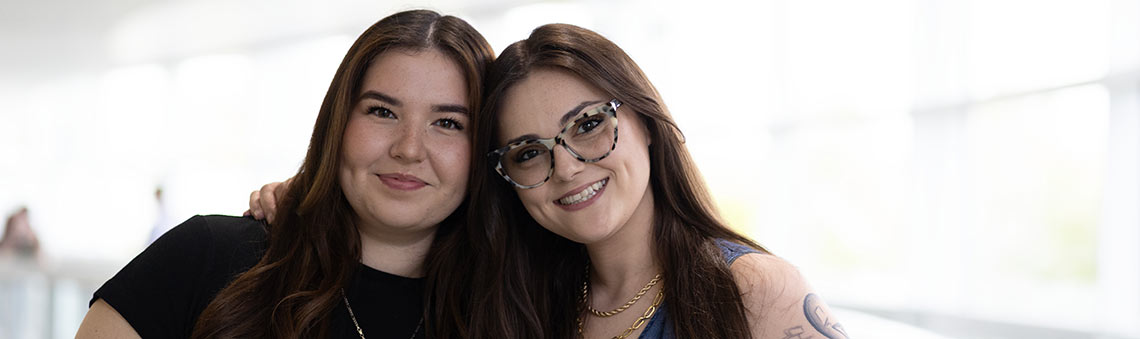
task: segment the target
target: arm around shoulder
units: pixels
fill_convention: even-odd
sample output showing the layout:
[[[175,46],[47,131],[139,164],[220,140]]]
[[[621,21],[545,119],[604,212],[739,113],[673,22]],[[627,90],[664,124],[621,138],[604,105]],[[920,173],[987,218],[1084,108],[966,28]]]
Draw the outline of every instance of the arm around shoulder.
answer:
[[[130,324],[111,306],[101,299],[98,299],[90,308],[83,320],[75,337],[78,339],[93,338],[140,338],[140,336]]]
[[[731,269],[741,292],[741,297],[746,309],[753,338],[805,339],[810,338],[848,339],[846,332],[831,313],[830,309],[812,289],[796,267],[781,258],[767,254],[753,253],[742,256],[733,262]]]

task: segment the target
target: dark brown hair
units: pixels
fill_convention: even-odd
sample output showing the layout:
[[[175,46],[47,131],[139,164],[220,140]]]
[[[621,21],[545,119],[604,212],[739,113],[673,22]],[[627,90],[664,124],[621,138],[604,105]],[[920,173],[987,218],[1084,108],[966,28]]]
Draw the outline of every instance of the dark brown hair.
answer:
[[[343,135],[351,110],[356,103],[363,77],[371,62],[386,50],[399,49],[416,51],[434,49],[450,57],[464,71],[468,90],[468,106],[475,113],[481,108],[483,74],[494,55],[488,43],[474,28],[461,19],[425,10],[413,10],[394,14],[379,21],[363,32],[349,49],[334,76],[319,112],[305,160],[279,203],[275,223],[268,231],[268,248],[259,262],[220,291],[199,317],[192,335],[196,338],[272,338],[327,337],[330,311],[341,302],[339,290],[346,286],[359,267],[361,246],[353,211],[347,202],[338,180]],[[466,263],[458,263],[463,255],[439,244],[460,242],[467,233],[454,231],[464,226],[461,219],[465,206],[461,205],[458,210],[440,224],[434,243],[425,260],[426,290],[425,302],[432,299],[435,274],[451,267],[467,267]],[[454,320],[459,316],[433,310],[429,303],[425,324],[430,337],[435,329],[462,326]]]
[[[485,111],[474,124],[476,145],[474,155],[483,161],[473,169],[469,220],[482,220],[494,246],[505,249],[489,260],[489,269],[502,278],[492,283],[503,285],[503,289],[488,291],[482,297],[516,310],[518,337],[575,338],[580,293],[588,258],[583,245],[570,241],[544,229],[528,215],[511,185],[496,174],[485,155],[492,150],[499,133],[499,119],[504,97],[511,88],[536,69],[558,69],[572,74],[622,102],[622,109],[635,113],[649,133],[650,184],[654,198],[654,253],[663,265],[666,301],[675,333],[682,338],[749,338],[749,327],[739,290],[715,240],[724,239],[761,249],[759,245],[729,229],[718,217],[713,202],[674,122],[656,89],[632,59],[616,45],[595,32],[567,24],[550,24],[536,28],[528,38],[508,46],[494,62],[488,75]],[[497,319],[472,319],[494,325]]]

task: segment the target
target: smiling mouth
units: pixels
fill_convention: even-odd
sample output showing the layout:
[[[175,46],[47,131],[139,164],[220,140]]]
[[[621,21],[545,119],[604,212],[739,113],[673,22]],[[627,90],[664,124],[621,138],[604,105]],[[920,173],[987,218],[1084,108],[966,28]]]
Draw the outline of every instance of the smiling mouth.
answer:
[[[564,205],[568,206],[584,202],[595,196],[608,182],[608,178],[596,182],[588,186],[579,192],[556,200],[556,203],[560,205]]]

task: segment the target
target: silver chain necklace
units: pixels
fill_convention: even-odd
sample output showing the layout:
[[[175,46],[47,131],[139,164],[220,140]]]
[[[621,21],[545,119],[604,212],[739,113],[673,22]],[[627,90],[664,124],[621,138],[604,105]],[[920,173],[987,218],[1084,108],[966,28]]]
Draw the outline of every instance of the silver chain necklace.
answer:
[[[347,296],[343,288],[341,288],[342,296],[344,302],[349,313],[351,319],[361,339],[366,339],[360,326],[355,316],[352,308],[347,298]],[[410,338],[410,339],[414,339],[418,333],[423,324],[424,319],[422,315],[415,329]]]

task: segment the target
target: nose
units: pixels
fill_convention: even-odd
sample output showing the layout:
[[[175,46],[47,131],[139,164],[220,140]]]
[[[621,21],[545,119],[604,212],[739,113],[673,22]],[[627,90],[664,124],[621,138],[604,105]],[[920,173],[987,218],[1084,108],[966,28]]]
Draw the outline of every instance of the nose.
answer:
[[[423,141],[425,130],[417,127],[410,123],[401,123],[393,136],[396,140],[390,145],[389,154],[392,158],[406,162],[419,162],[423,160],[425,154],[424,143]]]
[[[553,150],[554,168],[552,178],[560,181],[567,182],[572,181],[577,174],[581,172],[585,167],[585,163],[579,160],[575,157],[562,145],[556,145]]]

